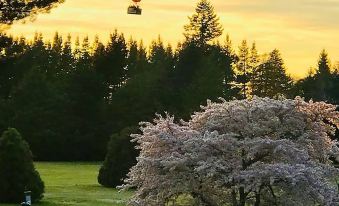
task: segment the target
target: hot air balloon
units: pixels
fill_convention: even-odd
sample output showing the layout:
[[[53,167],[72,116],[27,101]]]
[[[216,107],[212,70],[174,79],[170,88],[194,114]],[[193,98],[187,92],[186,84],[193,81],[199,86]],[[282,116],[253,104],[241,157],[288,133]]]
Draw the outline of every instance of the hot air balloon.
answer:
[[[127,12],[128,14],[141,15],[142,11],[142,10],[139,5],[139,3],[142,1],[140,0],[132,0],[132,2],[130,6],[128,7]]]

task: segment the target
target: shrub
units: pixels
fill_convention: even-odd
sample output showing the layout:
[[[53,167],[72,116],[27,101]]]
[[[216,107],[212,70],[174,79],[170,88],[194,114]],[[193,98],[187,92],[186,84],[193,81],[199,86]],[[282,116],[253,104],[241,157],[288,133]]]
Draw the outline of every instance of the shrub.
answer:
[[[107,154],[104,162],[99,172],[98,179],[98,183],[106,187],[115,187],[122,184],[124,179],[132,166],[136,163],[136,158],[138,154],[137,150],[134,148],[135,144],[131,142],[130,133],[135,133],[139,130],[135,127],[128,127],[124,129],[118,134],[112,135],[110,140],[108,144]]]
[[[32,155],[29,146],[26,141],[24,141],[19,133],[16,129],[10,128],[1,135],[0,140],[0,202],[7,203],[19,203],[23,201],[24,191],[28,190],[32,192],[32,201],[34,202],[40,200],[43,196],[44,188],[44,184],[41,179],[38,172],[35,169],[33,164]]]

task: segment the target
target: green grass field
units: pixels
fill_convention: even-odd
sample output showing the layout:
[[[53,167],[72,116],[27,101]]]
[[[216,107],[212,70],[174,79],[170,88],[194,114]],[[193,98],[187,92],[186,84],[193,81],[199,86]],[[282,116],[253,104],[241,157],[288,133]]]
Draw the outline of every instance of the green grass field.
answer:
[[[117,190],[101,187],[97,182],[97,176],[100,165],[99,163],[36,163],[35,165],[39,172],[45,184],[45,192],[43,200],[39,203],[33,204],[39,206],[123,206],[131,195],[131,193],[125,192],[120,194]],[[15,205],[0,204],[0,206],[13,206]]]

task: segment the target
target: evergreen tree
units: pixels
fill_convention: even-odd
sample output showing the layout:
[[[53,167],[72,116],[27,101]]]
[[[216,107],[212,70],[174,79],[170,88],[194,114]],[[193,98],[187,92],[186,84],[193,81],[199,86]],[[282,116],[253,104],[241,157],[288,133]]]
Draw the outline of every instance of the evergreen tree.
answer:
[[[27,69],[27,73],[30,73],[32,68],[36,69],[37,71],[46,75],[45,77],[52,81],[54,80],[57,75],[58,71],[58,60],[56,60],[60,57],[60,53],[54,53],[52,50],[52,44],[45,44],[43,39],[43,35],[40,33],[36,33],[33,42],[33,44],[30,50],[22,63],[24,63],[20,66]]]
[[[142,65],[142,67],[146,67],[145,66],[148,62],[147,56],[147,52],[142,40],[141,40],[138,45],[138,53],[139,65]]]
[[[159,35],[158,40],[151,43],[150,49],[149,64],[150,68],[147,74],[148,77],[146,77],[149,81],[148,87],[150,98],[152,99],[151,104],[154,112],[160,113],[166,110],[166,111],[170,110],[173,92],[173,86],[170,80],[170,75],[173,70],[174,64],[174,59],[171,47],[169,44],[166,49],[162,40]]]
[[[307,99],[313,99],[319,101],[328,101],[334,103],[339,100],[337,98],[336,75],[331,73],[330,61],[327,52],[323,49],[320,54],[317,68],[314,73],[310,73],[307,77],[303,79],[298,81],[296,87],[298,95],[302,95]]]
[[[135,125],[144,119],[151,119],[155,113],[160,113],[168,109],[168,100],[172,97],[169,91],[169,81],[168,79],[171,66],[169,62],[173,62],[167,54],[162,41],[159,38],[152,43],[149,49],[150,54],[147,61],[145,58],[145,49],[141,44],[139,47],[137,57],[137,64],[131,62],[131,66],[137,65],[136,72],[126,82],[123,87],[118,89],[113,93],[110,105],[112,109],[111,118],[117,118],[111,120],[119,130],[123,129],[127,125]],[[127,75],[130,75],[129,70],[127,70]],[[128,61],[132,60],[130,55]],[[126,67],[129,68],[130,64]],[[127,108],[126,105],[130,105]]]
[[[284,66],[284,63],[279,50],[275,49],[269,55],[268,60],[259,65],[253,73],[253,84],[252,86],[253,90],[253,94],[258,96],[265,97],[270,97],[272,98],[281,95],[288,97],[290,91],[292,86],[292,79],[286,74],[286,70]]]
[[[248,67],[249,67],[250,74],[252,74],[254,70],[258,67],[260,62],[260,59],[257,49],[255,41],[252,45],[250,52],[249,59],[249,63]]]
[[[63,148],[66,144],[64,137],[61,132],[61,126],[67,122],[62,119],[67,117],[60,106],[60,102],[63,101],[63,94],[57,87],[54,81],[53,82],[47,77],[46,73],[41,72],[39,67],[33,67],[25,75],[18,85],[11,93],[12,98],[10,99],[10,103],[13,108],[13,113],[10,123],[16,128],[21,131],[27,141],[30,145],[32,150],[39,160],[55,160],[62,157],[60,148]],[[39,128],[38,132],[36,128]]]
[[[60,63],[61,71],[64,76],[65,76],[71,72],[72,71],[73,71],[75,65],[74,64],[75,61],[72,52],[71,40],[71,36],[69,33],[65,42],[64,42],[61,54]]]
[[[241,90],[242,96],[245,100],[246,99],[248,92],[248,84],[250,80],[250,76],[252,71],[250,69],[250,54],[246,39],[241,42],[241,44],[239,47],[238,56],[238,60],[236,68],[237,68],[237,81],[241,87]]]
[[[228,56],[235,56],[235,52],[233,48],[232,41],[228,33],[225,38],[224,45],[224,50]]]
[[[233,94],[233,90],[229,84],[233,79],[234,74],[232,68],[233,58],[219,45],[211,45],[206,49],[191,43],[183,46],[181,50],[179,50],[177,62],[172,73],[173,89],[175,95],[173,96],[172,100],[177,110],[178,110],[176,114],[181,118],[188,118],[191,113],[201,105],[205,103],[206,99],[216,100],[219,97],[223,97],[227,99]],[[177,99],[174,102],[173,99]]]
[[[236,77],[235,70],[236,72],[236,63],[237,63],[239,59],[235,52],[233,48],[232,41],[230,38],[229,34],[227,34],[225,39],[224,42],[223,46],[221,46],[221,52],[226,58],[227,56],[227,61],[223,62],[228,65],[225,65],[224,82],[224,95],[223,97],[228,100],[232,99],[233,98],[241,98],[240,94],[241,88],[239,88]]]
[[[128,43],[128,62],[127,75],[127,79],[134,77],[137,72],[138,68],[138,45],[136,41],[135,41],[131,38]]]
[[[91,50],[88,36],[85,36],[82,43],[81,52],[81,58],[86,61],[87,60],[91,59],[90,58],[90,54]]]
[[[49,52],[49,61],[50,65],[49,66],[50,68],[48,72],[50,77],[55,78],[56,78],[61,74],[62,70],[62,63],[61,58],[63,46],[63,41],[62,36],[59,35],[57,31],[54,36],[53,41],[51,45],[51,48],[46,50]]]
[[[144,72],[146,68],[148,62],[146,49],[144,47],[142,41],[141,41],[138,46],[138,43],[132,39],[131,38],[128,44],[128,60],[127,77],[125,77],[129,80],[135,77],[137,77],[135,76],[141,73],[139,72]]]
[[[332,86],[331,81],[331,76],[330,63],[327,52],[324,50],[322,50],[322,51],[319,58],[318,64],[318,68],[315,75],[316,85],[317,85],[316,90],[315,99],[320,100],[328,100],[330,99],[329,92]]]
[[[80,43],[80,39],[78,35],[75,40],[75,46],[74,48],[73,55],[77,61],[78,60],[81,58],[81,52]]]
[[[92,48],[93,56],[93,65],[94,69],[98,69],[97,67],[105,60],[106,50],[104,49],[106,49],[103,43],[100,41],[98,36],[96,36],[94,41],[93,44]]]
[[[100,58],[100,62],[97,58],[96,64],[94,66],[95,70],[101,75],[105,82],[108,93],[106,97],[110,102],[113,92],[115,91],[124,85],[126,78],[126,73],[127,61],[128,51],[126,42],[123,34],[118,34],[116,29],[111,35],[107,46],[103,58]]]
[[[328,52],[327,54],[326,50],[322,50],[320,54],[319,60],[318,63],[318,68],[316,72],[318,75],[329,76],[331,73],[330,65],[330,61],[328,57]]]
[[[253,92],[252,93],[253,77],[253,72],[256,71],[256,70],[260,63],[260,58],[256,47],[256,43],[254,42],[252,45],[250,52],[249,60],[249,64],[248,66],[250,73],[249,71],[248,78],[249,79],[248,86],[248,90],[249,90],[247,95],[251,97]]]
[[[4,78],[2,83],[7,86],[2,87],[4,92],[4,97],[8,98],[13,97],[11,93],[20,83],[25,76],[31,69],[33,67],[42,72],[47,73],[48,69],[47,69],[50,65],[50,52],[46,49],[42,39],[42,35],[37,33],[36,33],[33,41],[30,45],[26,44],[26,40],[24,38],[20,38],[13,41],[13,44],[6,48],[5,55],[5,66],[0,68],[3,72],[0,76]]]
[[[91,54],[94,55],[95,51],[100,47],[104,46],[100,40],[99,36],[97,35],[95,35],[93,44],[92,45],[91,50]]]
[[[107,143],[109,134],[112,130],[111,122],[107,122],[108,120],[104,117],[110,115],[110,113],[105,115],[107,111],[104,99],[106,94],[106,89],[102,78],[92,68],[85,64],[83,67],[78,66],[77,71],[70,74],[67,79],[66,86],[64,90],[65,100],[62,111],[59,112],[65,112],[63,119],[65,119],[64,123],[57,127],[63,132],[60,135],[63,151],[57,152],[59,156],[66,160],[77,160],[81,161],[96,160],[102,160],[105,154],[104,149]],[[59,131],[56,128],[55,131]]]
[[[28,145],[22,138],[18,131],[14,129],[9,129],[3,133],[0,139],[0,203],[19,203],[23,201],[23,195],[25,190],[30,190],[32,193],[32,200],[36,201],[40,200],[43,196],[44,190],[44,185],[38,173],[35,169],[33,164],[32,155]]]
[[[13,85],[13,80],[15,80],[13,73],[13,65],[17,59],[16,56],[22,53],[23,47],[19,49],[21,51],[17,51],[16,47],[17,43],[13,37],[9,37],[4,34],[0,34],[0,99],[3,98],[8,98],[9,96],[10,91]]]
[[[129,170],[136,162],[136,157],[138,156],[138,152],[135,148],[136,145],[133,143],[131,143],[131,139],[130,135],[138,132],[138,129],[134,127],[127,127],[120,132],[120,134],[113,134],[108,144],[106,157],[104,162],[99,172],[98,178],[98,182],[102,185],[106,187],[115,187],[121,185]]]
[[[88,36],[85,36],[82,42],[82,44],[79,52],[79,56],[77,69],[85,69],[87,70],[93,67],[92,62],[93,64],[92,59],[93,61],[91,54],[90,55],[91,50]]]
[[[93,69],[93,63],[98,56],[105,53],[99,53],[103,46],[97,37],[92,48],[90,47],[90,43],[87,36],[82,40],[82,44],[78,46],[78,58],[76,64],[71,64],[71,72],[68,72],[63,80],[63,85],[61,86],[62,94],[62,112],[65,112],[63,119],[65,119],[64,123],[60,125],[58,130],[61,131],[60,137],[64,150],[59,152],[58,151],[59,157],[65,160],[101,160],[104,156],[103,149],[108,140],[106,134],[107,131],[103,113],[105,112],[104,99],[106,92],[103,80],[99,74]],[[68,48],[67,49],[67,57],[71,57],[70,61],[74,61],[74,57],[70,55]],[[94,55],[92,49],[95,50]],[[77,147],[76,151],[73,147]]]
[[[62,46],[63,42],[62,36],[60,36],[58,32],[56,32],[53,38],[52,47],[53,51],[58,54],[61,54],[62,50]]]
[[[203,46],[210,41],[222,35],[223,29],[220,23],[219,24],[219,19],[215,13],[214,7],[212,5],[208,0],[202,0],[198,2],[196,7],[195,12],[189,19],[189,24],[184,26],[185,31],[184,35],[187,41],[191,42],[195,42],[198,46]]]

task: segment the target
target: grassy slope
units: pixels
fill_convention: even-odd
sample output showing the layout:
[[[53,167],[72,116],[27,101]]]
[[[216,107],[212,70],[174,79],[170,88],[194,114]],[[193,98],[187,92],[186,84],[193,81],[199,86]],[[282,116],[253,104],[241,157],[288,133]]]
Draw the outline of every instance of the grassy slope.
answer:
[[[100,164],[96,163],[36,163],[36,167],[40,173],[43,180],[45,182],[46,190],[45,196],[41,203],[33,204],[39,206],[92,206],[123,206],[125,201],[130,197],[131,193],[119,193],[115,190],[101,187],[97,182],[97,176]],[[0,206],[13,206],[15,205],[0,204]]]

